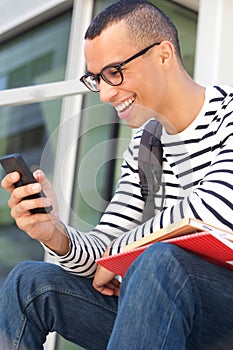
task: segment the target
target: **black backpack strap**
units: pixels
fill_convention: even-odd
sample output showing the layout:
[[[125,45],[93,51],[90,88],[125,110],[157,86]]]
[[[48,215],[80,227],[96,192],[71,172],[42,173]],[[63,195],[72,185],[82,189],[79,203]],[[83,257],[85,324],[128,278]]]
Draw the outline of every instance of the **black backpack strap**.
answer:
[[[142,135],[139,149],[138,164],[139,178],[140,176],[141,193],[145,201],[143,216],[143,221],[146,221],[150,218],[154,216],[154,211],[155,207],[154,198],[155,193],[159,190],[161,181],[162,169],[162,148],[160,140],[162,130],[162,126],[158,121],[154,120],[150,120],[146,125],[143,131]]]

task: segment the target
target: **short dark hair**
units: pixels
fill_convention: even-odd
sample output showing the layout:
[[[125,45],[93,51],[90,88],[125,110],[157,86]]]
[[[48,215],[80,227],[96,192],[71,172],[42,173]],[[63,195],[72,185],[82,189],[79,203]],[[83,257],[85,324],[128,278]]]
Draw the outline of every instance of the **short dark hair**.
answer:
[[[100,35],[102,31],[112,25],[124,20],[128,29],[129,41],[139,48],[141,44],[149,45],[156,41],[169,40],[174,46],[177,57],[181,60],[180,46],[176,27],[168,16],[158,8],[146,0],[120,0],[107,7],[94,18],[87,30],[85,35],[85,39],[89,39],[91,40]]]

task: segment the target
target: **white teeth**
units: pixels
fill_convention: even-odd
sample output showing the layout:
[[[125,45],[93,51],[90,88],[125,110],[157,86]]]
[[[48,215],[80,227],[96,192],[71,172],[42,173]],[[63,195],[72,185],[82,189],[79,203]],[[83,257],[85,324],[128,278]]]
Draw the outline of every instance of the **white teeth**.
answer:
[[[134,102],[134,99],[131,99],[130,97],[130,99],[115,107],[116,111],[118,112],[122,112]]]

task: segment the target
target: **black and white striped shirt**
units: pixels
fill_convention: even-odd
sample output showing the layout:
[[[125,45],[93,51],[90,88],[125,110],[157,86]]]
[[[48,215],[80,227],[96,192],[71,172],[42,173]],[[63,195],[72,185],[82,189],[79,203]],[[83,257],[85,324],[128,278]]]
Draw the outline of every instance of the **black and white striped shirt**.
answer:
[[[111,255],[120,252],[123,246],[185,217],[194,217],[224,229],[233,230],[233,100],[233,88],[226,86],[215,86],[206,88],[206,95],[204,105],[195,120],[182,132],[174,135],[168,135],[164,129],[161,138],[163,149],[163,163],[162,186],[155,198],[156,206],[160,208],[162,197],[162,188],[164,189],[163,210],[155,210],[155,216],[146,223],[142,223],[142,215],[144,203],[140,190],[138,170],[138,152],[142,130],[138,130],[124,155],[124,160],[122,166],[122,173],[117,189],[113,198],[102,217],[100,222],[90,233],[83,233],[67,226],[67,231],[70,241],[70,252],[65,256],[61,257],[48,250],[62,267],[71,272],[84,276],[92,276],[96,267],[95,259],[102,255],[107,246],[111,245]]]

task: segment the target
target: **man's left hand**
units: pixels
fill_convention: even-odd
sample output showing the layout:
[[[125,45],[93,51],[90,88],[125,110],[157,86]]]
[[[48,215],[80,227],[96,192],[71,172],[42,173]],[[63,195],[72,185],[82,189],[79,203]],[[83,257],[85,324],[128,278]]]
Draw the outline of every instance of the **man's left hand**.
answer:
[[[116,295],[114,296],[119,296],[120,290],[120,281],[117,279],[115,274],[98,264],[97,269],[94,278],[93,283],[93,287],[99,292],[105,295],[111,296]],[[104,256],[108,256],[109,250],[108,248],[104,254]]]

